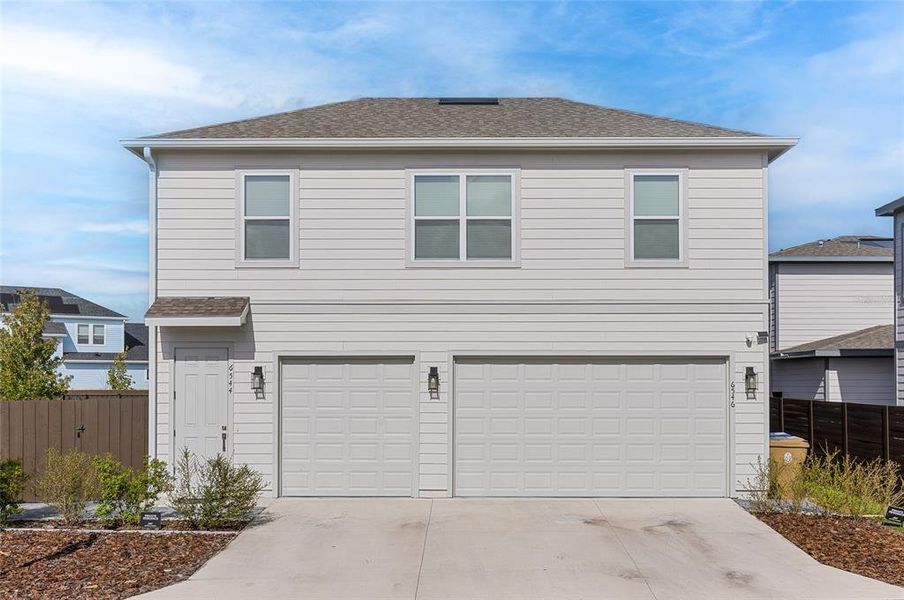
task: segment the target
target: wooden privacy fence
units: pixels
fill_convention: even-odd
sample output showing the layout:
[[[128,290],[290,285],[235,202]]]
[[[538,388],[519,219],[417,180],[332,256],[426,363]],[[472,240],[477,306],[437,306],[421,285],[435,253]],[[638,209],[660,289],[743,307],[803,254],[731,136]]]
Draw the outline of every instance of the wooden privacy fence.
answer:
[[[878,458],[894,460],[904,466],[904,407],[851,403],[842,403],[784,398],[774,395],[770,402],[770,432],[783,431],[803,438],[809,441],[814,452],[822,456],[826,449],[839,451],[850,456],[866,460]]]
[[[62,399],[15,401],[0,401],[0,460],[17,459],[22,461],[25,471],[34,477],[42,472],[47,449],[53,447],[60,451],[75,449],[92,455],[109,453],[126,466],[136,467],[141,466],[148,449],[148,392],[144,390],[125,391],[85,390],[66,394]],[[35,500],[33,493],[29,490],[24,500]]]

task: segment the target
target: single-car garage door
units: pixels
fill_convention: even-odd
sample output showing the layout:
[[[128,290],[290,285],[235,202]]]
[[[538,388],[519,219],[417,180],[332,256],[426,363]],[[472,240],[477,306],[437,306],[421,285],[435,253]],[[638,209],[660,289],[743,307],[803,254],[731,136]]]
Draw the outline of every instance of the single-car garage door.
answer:
[[[416,408],[415,373],[412,359],[357,359],[290,361],[281,363],[280,409],[281,413],[281,496],[412,496],[416,450]]]
[[[454,470],[454,494],[462,496],[722,496],[728,495],[726,362],[722,360],[700,359],[492,359],[457,360],[455,365]]]

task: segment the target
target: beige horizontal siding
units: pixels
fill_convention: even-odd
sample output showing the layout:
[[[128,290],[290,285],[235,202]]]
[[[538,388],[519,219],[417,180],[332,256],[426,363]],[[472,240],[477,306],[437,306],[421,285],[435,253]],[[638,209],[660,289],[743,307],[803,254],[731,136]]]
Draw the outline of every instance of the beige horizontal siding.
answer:
[[[893,323],[893,263],[779,263],[776,268],[778,347],[781,349],[874,326]]]

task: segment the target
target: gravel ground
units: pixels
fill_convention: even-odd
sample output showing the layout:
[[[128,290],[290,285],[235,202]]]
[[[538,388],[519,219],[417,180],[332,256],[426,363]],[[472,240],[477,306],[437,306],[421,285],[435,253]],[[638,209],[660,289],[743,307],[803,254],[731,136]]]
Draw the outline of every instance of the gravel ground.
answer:
[[[0,534],[0,598],[23,599],[65,598],[76,600],[105,600],[125,598],[179,582],[189,576],[233,539],[234,535],[209,535],[194,533],[153,534],[149,533],[92,533],[62,530],[32,531],[2,530]]]
[[[904,532],[899,528],[886,527],[869,518],[825,516],[785,513],[759,515],[760,519],[793,543],[824,564],[896,585],[904,586]]]

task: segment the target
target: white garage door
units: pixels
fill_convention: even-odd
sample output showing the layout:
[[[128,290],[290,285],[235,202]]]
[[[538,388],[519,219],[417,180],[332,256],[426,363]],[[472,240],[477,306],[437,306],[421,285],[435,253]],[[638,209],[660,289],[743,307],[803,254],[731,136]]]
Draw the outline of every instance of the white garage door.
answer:
[[[293,496],[412,496],[416,451],[416,408],[415,377],[412,359],[380,359],[324,360],[294,361],[281,363],[281,495]]]
[[[726,365],[722,360],[590,360],[476,359],[455,362],[454,494],[467,496],[727,496]]]

